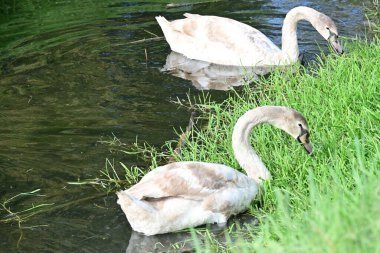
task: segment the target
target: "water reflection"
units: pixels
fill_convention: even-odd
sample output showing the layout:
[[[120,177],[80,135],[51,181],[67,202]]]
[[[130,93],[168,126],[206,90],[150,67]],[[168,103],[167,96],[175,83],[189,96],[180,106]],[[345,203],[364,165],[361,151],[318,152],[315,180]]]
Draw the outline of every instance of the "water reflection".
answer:
[[[179,232],[150,236],[146,236],[140,233],[133,231],[129,241],[126,253],[153,252],[193,252],[194,250],[193,238],[190,232]],[[229,219],[227,226],[228,227],[235,224],[232,228],[232,232],[236,232],[236,235],[244,234],[248,228],[253,227],[258,225],[258,220],[250,214],[244,213]],[[207,228],[216,239],[221,243],[225,243],[225,227],[220,227],[215,224],[209,224]],[[202,245],[204,241],[204,236],[197,234],[198,242]],[[233,240],[237,238],[230,238]]]
[[[273,70],[273,67],[266,67],[262,66],[258,67],[244,67],[220,65],[203,61],[190,59],[183,55],[173,51],[166,57],[166,62],[161,71],[166,72],[183,79],[191,81],[194,87],[199,90],[228,90],[235,86],[240,86],[249,81],[257,79],[258,75],[264,75]]]
[[[133,231],[131,236],[129,240],[128,246],[125,253],[150,252],[190,252],[193,248],[191,241],[191,234],[188,232],[182,232],[166,234],[151,236],[145,236],[137,232]]]

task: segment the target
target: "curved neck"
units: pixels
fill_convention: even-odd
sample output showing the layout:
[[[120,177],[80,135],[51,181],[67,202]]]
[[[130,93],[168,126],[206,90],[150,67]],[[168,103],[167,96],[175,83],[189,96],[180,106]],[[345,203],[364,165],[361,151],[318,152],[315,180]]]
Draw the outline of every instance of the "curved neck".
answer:
[[[262,123],[269,123],[279,128],[279,122],[284,112],[282,107],[276,106],[263,106],[250,110],[240,117],[234,128],[232,138],[232,144],[235,157],[242,168],[246,171],[248,176],[256,181],[260,186],[262,180],[271,179],[271,174],[253,149],[250,143],[250,133],[255,126]]]
[[[299,56],[299,51],[297,37],[297,25],[300,20],[304,20],[309,21],[312,25],[315,19],[317,19],[319,12],[309,7],[300,6],[290,10],[285,17],[284,22],[282,29],[282,53],[284,61],[290,61],[287,63],[292,63],[297,61]]]

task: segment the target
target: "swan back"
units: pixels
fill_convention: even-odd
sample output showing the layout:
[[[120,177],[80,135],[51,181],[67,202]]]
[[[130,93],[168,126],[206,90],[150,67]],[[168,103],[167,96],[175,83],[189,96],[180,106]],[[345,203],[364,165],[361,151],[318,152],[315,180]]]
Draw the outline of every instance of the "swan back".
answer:
[[[262,33],[256,29],[247,25],[228,18],[213,16],[204,16],[186,13],[186,19],[181,19],[170,22],[160,16],[156,18],[163,32],[168,43],[173,51],[180,53],[191,59],[195,59],[214,63],[222,65],[240,66],[273,65],[273,63],[269,56],[280,53],[280,49]]]
[[[207,223],[225,223],[230,216],[241,212],[247,209],[252,200],[258,194],[258,187],[256,183],[245,175],[227,166],[219,164],[196,162],[178,162],[159,167],[145,175],[140,182],[128,189],[117,193],[118,197],[118,203],[126,215],[129,222],[134,230],[141,232],[147,235],[159,234],[196,226]]]

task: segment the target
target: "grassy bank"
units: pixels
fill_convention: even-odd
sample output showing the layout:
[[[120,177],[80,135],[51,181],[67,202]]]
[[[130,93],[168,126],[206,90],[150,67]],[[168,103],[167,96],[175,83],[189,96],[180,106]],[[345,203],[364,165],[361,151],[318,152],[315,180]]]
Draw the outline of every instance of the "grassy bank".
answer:
[[[213,102],[206,96],[196,98],[191,105],[208,125],[194,128],[176,160],[191,161],[204,161],[222,163],[241,170],[234,157],[231,142],[232,129],[238,118],[248,110],[261,105],[280,105],[292,107],[302,113],[308,121],[311,133],[310,138],[314,148],[314,157],[307,156],[301,145],[283,132],[268,125],[257,126],[254,130],[251,139],[254,148],[273,175],[273,180],[265,184],[265,191],[261,198],[252,203],[250,213],[260,218],[260,226],[246,229],[242,233],[234,232],[226,237],[234,237],[234,243],[226,244],[214,241],[209,236],[205,246],[197,248],[198,252],[380,252],[380,245],[376,239],[380,232],[380,165],[380,63],[380,41],[377,37],[373,42],[361,41],[350,41],[344,44],[347,53],[342,56],[330,55],[321,59],[319,63],[307,69],[296,67],[292,71],[272,73],[269,78],[231,92],[229,97],[221,104]],[[110,189],[124,186],[124,179],[117,177],[113,167],[105,171],[108,183],[103,186]],[[150,168],[156,167],[161,157],[157,149],[145,145],[143,156],[154,154]],[[125,167],[128,185],[138,181],[142,171],[135,168],[130,171]],[[172,141],[167,144],[170,156],[174,154]],[[244,240],[235,239],[244,236]],[[112,182],[111,178],[118,178]]]
[[[219,245],[218,251],[247,252],[380,252],[380,246],[375,239],[380,233],[380,186],[379,182],[380,148],[379,144],[380,108],[380,50],[379,39],[372,43],[357,41],[348,42],[345,46],[348,52],[341,57],[331,55],[309,70],[298,69],[292,73],[275,73],[268,79],[263,80],[255,87],[245,87],[243,91],[232,94],[223,104],[208,103],[206,99],[201,99],[196,106],[208,120],[208,127],[194,131],[179,160],[196,160],[223,163],[239,169],[231,148],[231,136],[234,123],[246,111],[260,105],[285,105],[296,109],[304,114],[308,121],[311,131],[311,138],[315,151],[314,159],[307,156],[300,145],[284,133],[269,126],[261,126],[254,130],[251,143],[273,175],[273,179],[266,187],[265,193],[262,198],[252,205],[251,212],[262,219],[261,226],[246,234],[249,238],[246,242],[234,243],[222,249]],[[216,248],[210,248],[202,251],[216,252]]]

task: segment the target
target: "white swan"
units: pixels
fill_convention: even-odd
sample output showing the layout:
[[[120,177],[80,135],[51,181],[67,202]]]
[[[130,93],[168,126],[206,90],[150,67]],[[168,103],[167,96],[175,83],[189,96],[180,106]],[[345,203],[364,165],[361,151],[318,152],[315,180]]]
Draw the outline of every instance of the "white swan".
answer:
[[[183,15],[187,18],[176,20],[170,22],[161,16],[155,17],[160,26],[168,43],[173,51],[180,53],[191,59],[201,60],[223,65],[244,66],[263,66],[290,65],[298,61],[299,53],[297,38],[297,23],[301,20],[308,20],[313,26],[325,39],[329,41],[335,51],[343,54],[343,50],[338,40],[338,32],[335,23],[326,15],[308,7],[300,6],[290,10],[285,17],[282,29],[282,50],[278,48],[275,44],[262,33],[256,29],[250,26],[228,18],[213,16],[204,16],[187,13]]]
[[[271,178],[270,173],[250,145],[249,136],[253,127],[262,123],[269,123],[285,131],[302,143],[307,151],[311,154],[312,150],[309,140],[308,124],[300,113],[290,108],[277,106],[264,106],[250,110],[240,117],[235,126],[232,137],[232,143],[235,156],[241,167],[246,171],[247,175],[237,171],[230,167],[220,164],[200,162],[177,162],[158,167],[144,176],[140,182],[126,190],[117,192],[118,198],[118,203],[121,207],[133,229],[146,235],[160,234],[174,231],[189,227],[193,227],[208,223],[225,223],[230,216],[245,211],[257,194],[262,181]]]

